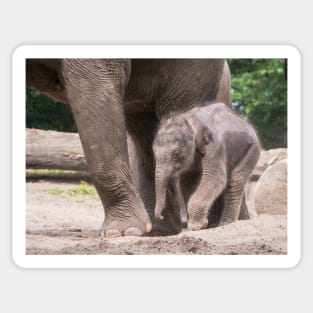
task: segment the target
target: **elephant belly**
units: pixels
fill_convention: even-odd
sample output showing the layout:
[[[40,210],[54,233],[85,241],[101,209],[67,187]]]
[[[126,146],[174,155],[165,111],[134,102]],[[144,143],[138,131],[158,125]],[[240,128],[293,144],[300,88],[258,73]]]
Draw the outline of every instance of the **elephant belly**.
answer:
[[[131,75],[125,93],[125,108],[126,112],[155,112],[159,118],[172,111],[178,111],[187,110],[195,106],[206,102],[215,99],[224,65],[224,60],[202,59],[133,59],[131,65]]]
[[[127,113],[146,112],[153,112],[155,111],[155,107],[153,101],[150,99],[145,98],[147,97],[138,98],[140,97],[129,97],[125,99],[125,112]]]

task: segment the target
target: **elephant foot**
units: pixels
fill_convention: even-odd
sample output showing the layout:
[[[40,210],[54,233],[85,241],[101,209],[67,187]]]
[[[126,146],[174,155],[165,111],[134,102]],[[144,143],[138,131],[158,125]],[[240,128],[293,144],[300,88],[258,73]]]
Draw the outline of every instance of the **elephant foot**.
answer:
[[[151,232],[150,231],[149,236],[168,236],[175,235],[181,232],[182,228],[181,227],[179,228],[172,227],[168,225],[161,225],[157,224],[159,225],[153,225]]]
[[[208,226],[208,219],[207,218],[203,219],[204,220],[193,222],[195,221],[189,221],[187,227],[188,230],[193,230],[191,231],[206,229]]]
[[[124,236],[142,236],[150,232],[152,228],[152,225],[150,221],[145,221],[143,222],[139,220],[134,217],[132,217],[127,220],[119,221],[115,220],[111,221],[106,219],[103,223],[100,233],[101,238],[114,238]]]
[[[117,229],[109,229],[107,230],[101,229],[101,233],[100,234],[101,238],[113,238],[125,236],[142,236],[145,234],[150,232],[152,227],[151,223],[147,223],[146,228],[147,229],[143,232],[140,228],[133,226],[130,227],[123,231],[122,232]]]
[[[106,231],[103,230],[105,229],[101,229],[101,233],[100,234],[101,238],[105,238],[104,237],[108,238],[112,238],[121,237],[122,236],[121,232],[117,229],[110,229]]]
[[[150,231],[149,236],[166,236],[175,235],[181,232],[182,230],[182,223],[173,218],[168,218],[166,215],[163,220],[159,221],[154,221],[153,223],[151,233]]]
[[[147,223],[146,225],[146,229],[144,231],[139,228],[135,226],[131,226],[127,228],[123,231],[121,231],[118,229],[114,228],[110,229],[106,229],[102,228],[100,234],[101,238],[114,238],[124,236],[142,236],[150,232],[152,228],[152,224],[151,223]]]
[[[224,226],[232,223],[238,220],[239,219],[227,218],[222,218],[218,226]]]

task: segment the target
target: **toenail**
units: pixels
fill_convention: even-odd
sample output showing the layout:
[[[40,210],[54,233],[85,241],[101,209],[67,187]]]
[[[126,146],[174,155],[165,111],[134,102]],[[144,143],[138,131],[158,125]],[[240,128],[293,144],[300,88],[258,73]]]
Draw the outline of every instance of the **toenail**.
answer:
[[[112,238],[121,237],[121,232],[119,230],[115,229],[109,229],[111,230],[107,230],[105,233],[106,237],[108,238]]]
[[[140,236],[142,235],[142,231],[137,227],[129,227],[125,232],[125,236]]]
[[[147,223],[146,226],[146,232],[149,233],[151,231],[152,227],[152,223]]]

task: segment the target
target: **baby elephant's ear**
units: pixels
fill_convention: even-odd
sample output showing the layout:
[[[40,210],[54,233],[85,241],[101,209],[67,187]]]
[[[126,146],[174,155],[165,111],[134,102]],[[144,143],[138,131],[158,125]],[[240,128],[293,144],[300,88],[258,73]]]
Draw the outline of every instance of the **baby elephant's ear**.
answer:
[[[213,142],[213,134],[209,129],[208,127],[204,126],[202,128],[201,126],[196,137],[196,145],[197,149],[201,154],[205,154],[205,146],[209,144],[212,140]]]

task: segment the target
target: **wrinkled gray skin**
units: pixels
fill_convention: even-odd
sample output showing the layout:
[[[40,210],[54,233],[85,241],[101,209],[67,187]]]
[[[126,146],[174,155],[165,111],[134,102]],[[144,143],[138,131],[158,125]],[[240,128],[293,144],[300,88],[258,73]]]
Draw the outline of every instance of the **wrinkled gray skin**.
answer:
[[[187,112],[162,119],[153,146],[156,164],[155,182],[156,190],[156,197],[155,218],[162,221],[162,214],[166,201],[166,191],[169,181],[172,181],[183,213],[186,209],[184,203],[188,201],[187,209],[188,213],[188,229],[193,230],[205,229],[209,225],[208,217],[211,209],[217,199],[221,196],[222,205],[220,209],[222,210],[219,224],[224,225],[235,221],[239,218],[242,200],[244,196],[244,187],[259,158],[260,152],[260,146],[258,138],[252,126],[245,120],[222,103],[216,103],[200,108],[194,108]],[[194,191],[184,198],[180,185],[180,179],[184,174],[197,170],[201,173]]]
[[[174,190],[169,190],[164,212],[165,220],[157,223],[154,219],[155,196],[154,191],[154,162],[152,148],[153,137],[159,123],[159,119],[170,112],[186,111],[193,107],[192,103],[203,103],[216,100],[230,103],[230,75],[228,66],[223,59],[132,59],[28,59],[26,65],[27,87],[36,89],[58,100],[68,103],[72,110],[92,178],[104,206],[105,218],[101,232],[102,236],[113,237],[128,235],[143,235],[151,230],[156,234],[175,234],[181,230],[181,221],[176,209],[179,205]],[[130,134],[135,146],[138,167],[137,184],[131,172],[126,137],[126,130]]]

